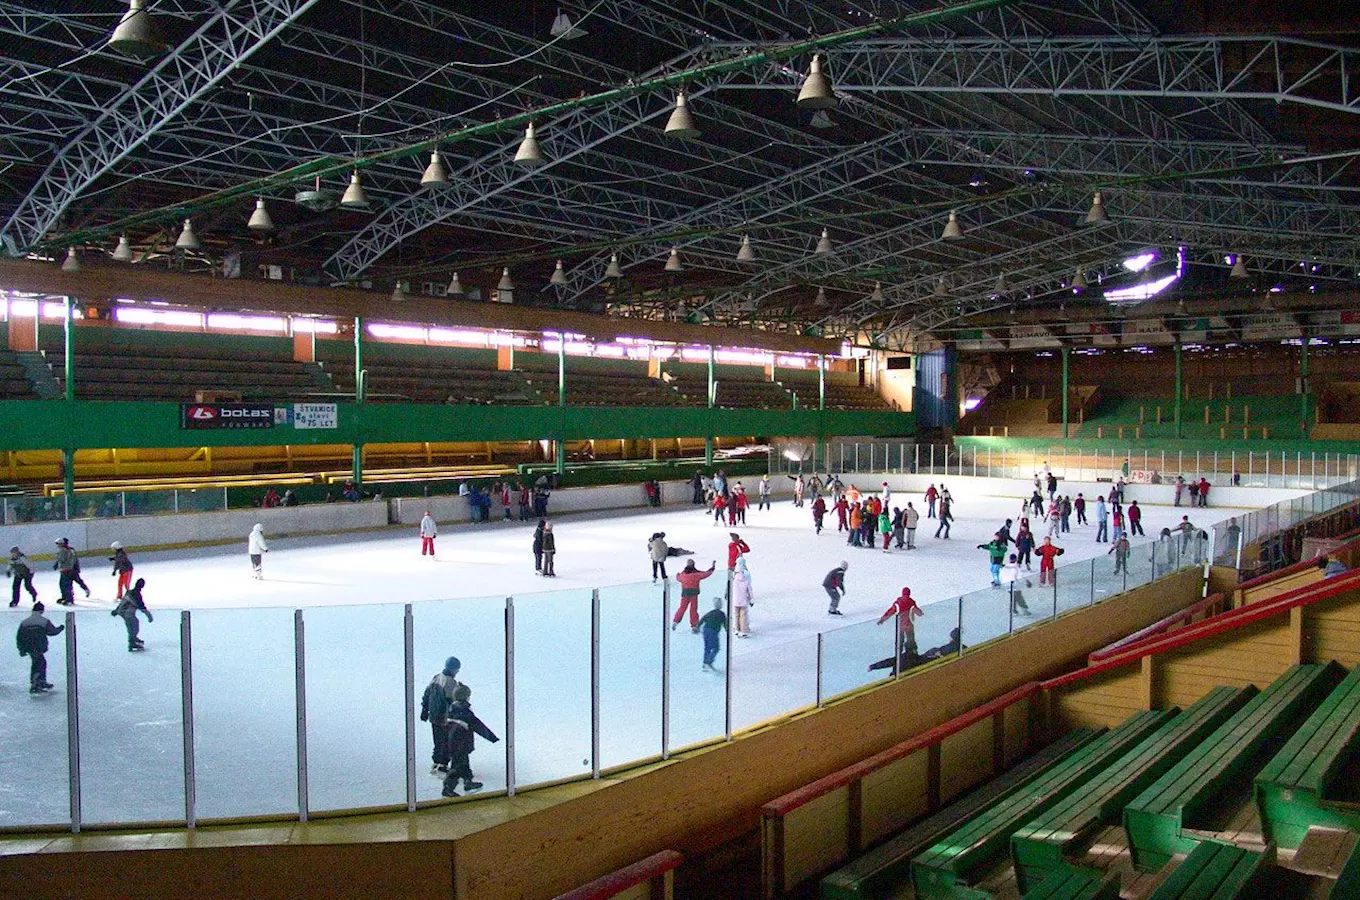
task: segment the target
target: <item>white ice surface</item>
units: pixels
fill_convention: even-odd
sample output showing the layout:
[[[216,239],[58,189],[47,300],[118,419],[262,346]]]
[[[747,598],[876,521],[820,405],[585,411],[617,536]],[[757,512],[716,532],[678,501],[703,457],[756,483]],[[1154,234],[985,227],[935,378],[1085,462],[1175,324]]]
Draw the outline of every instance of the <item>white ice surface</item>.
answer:
[[[200,819],[297,811],[294,609],[304,609],[309,809],[323,811],[405,802],[404,603],[413,604],[416,699],[449,654],[459,656],[476,712],[504,739],[506,729],[505,597],[514,595],[515,767],[519,786],[585,774],[591,769],[591,588],[601,588],[600,763],[607,768],[661,752],[662,635],[671,639],[671,748],[722,736],[725,726],[725,677],[700,671],[701,638],[683,625],[673,633],[663,626],[662,589],[652,584],[645,542],[655,530],[719,568],[701,602],[702,613],[721,592],[728,530],[694,507],[653,512],[577,515],[556,520],[558,578],[544,579],[533,571],[530,525],[504,522],[444,528],[436,561],[421,557],[415,529],[325,538],[271,538],[263,582],[252,580],[243,546],[133,554],[155,622],[141,625],[146,652],[127,653],[122,621],[111,617],[112,581],[98,556],[87,553],[84,573],[96,596],[77,605],[83,819],[88,823],[183,820],[180,610],[191,610],[197,815]],[[889,674],[867,671],[867,663],[892,655],[892,626],[873,623],[905,584],[927,611],[916,629],[921,650],[943,643],[958,622],[958,596],[973,591],[964,608],[965,645],[1004,633],[1010,621],[1004,594],[990,591],[987,554],[975,548],[1019,509],[1019,499],[969,495],[959,488],[951,541],[933,539],[934,521],[922,518],[915,552],[854,549],[833,529],[815,536],[809,511],[782,500],[772,511],[750,510],[744,528],[755,592],[751,639],[732,642],[732,725],[735,730],[816,701],[817,632],[824,632],[822,693],[827,697]],[[27,662],[10,651],[0,665],[0,826],[69,821],[64,635],[48,655],[52,694],[27,694]],[[1097,600],[1123,587],[1092,526],[1076,526],[1064,537],[1058,609],[1074,607]],[[1243,510],[1148,507],[1143,525],[1150,536],[1187,514],[1201,529]],[[471,763],[489,791],[506,786],[506,744],[479,740]],[[850,561],[842,619],[828,617],[821,579],[842,559]],[[437,798],[441,782],[428,774],[430,727],[417,722],[418,798]],[[1039,619],[1053,611],[1054,597],[1036,583],[1026,594]],[[55,574],[40,568],[37,584],[55,622]],[[1130,583],[1149,578],[1148,552],[1134,549]]]

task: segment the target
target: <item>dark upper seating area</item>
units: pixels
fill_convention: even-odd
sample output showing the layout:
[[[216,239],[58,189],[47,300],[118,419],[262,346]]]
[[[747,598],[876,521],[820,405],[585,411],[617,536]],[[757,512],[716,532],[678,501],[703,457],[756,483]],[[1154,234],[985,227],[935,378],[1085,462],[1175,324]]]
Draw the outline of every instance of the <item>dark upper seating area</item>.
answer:
[[[605,374],[598,373],[568,372],[566,381],[568,406],[685,406],[696,405],[672,387],[656,379],[631,373]],[[558,402],[558,381],[556,373],[536,372],[525,372],[530,383],[550,405]]]
[[[792,404],[792,397],[782,386],[763,377],[760,370],[752,369],[749,373],[724,366],[715,377],[716,385],[715,406],[723,408],[789,409]],[[665,369],[675,388],[697,405],[707,405],[708,376],[705,366],[677,365]]]
[[[4,350],[0,352],[0,399],[33,399],[35,394],[22,366],[19,362],[17,356],[13,351]]]
[[[373,402],[400,402],[465,404],[536,405],[544,402],[519,372],[502,372],[495,369],[466,364],[462,361],[452,365],[447,359],[402,359],[371,353],[365,357],[364,366],[368,373],[366,400]],[[354,365],[351,359],[327,359],[322,364],[323,370],[330,375],[336,391],[352,395],[354,388]]]
[[[872,388],[858,384],[843,373],[829,374],[825,381],[825,405],[827,409],[884,411],[892,409],[892,405]],[[797,395],[799,407],[814,408],[818,406],[818,380],[815,372],[787,373],[780,371],[780,382],[785,390]]]

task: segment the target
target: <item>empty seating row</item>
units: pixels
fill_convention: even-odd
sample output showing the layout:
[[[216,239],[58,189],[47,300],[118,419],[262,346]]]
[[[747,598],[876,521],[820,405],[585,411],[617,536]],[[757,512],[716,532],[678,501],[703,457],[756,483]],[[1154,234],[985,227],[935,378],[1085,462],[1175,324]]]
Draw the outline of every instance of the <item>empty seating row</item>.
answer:
[[[22,365],[13,351],[5,350],[0,350],[0,399],[28,399],[34,397],[34,391]]]
[[[567,403],[574,406],[672,406],[695,405],[683,395],[661,381],[642,375],[624,374],[568,373],[566,379]],[[558,396],[558,376],[544,373],[529,373],[529,381],[547,401],[555,402]]]
[[[368,374],[366,389],[369,399],[377,401],[388,399],[432,403],[457,403],[523,405],[536,405],[544,402],[529,387],[518,373],[497,371],[493,369],[440,367],[427,368],[415,363],[390,360],[366,360],[364,366]],[[352,362],[331,361],[324,363],[324,370],[331,373],[335,389],[347,393],[354,391],[354,368]]]

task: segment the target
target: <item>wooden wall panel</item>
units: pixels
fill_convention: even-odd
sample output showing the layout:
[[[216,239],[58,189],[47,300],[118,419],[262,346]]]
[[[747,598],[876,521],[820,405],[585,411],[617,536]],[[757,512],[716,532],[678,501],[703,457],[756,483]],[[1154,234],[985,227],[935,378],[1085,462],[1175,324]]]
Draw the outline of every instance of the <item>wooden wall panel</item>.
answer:
[[[1133,713],[1146,709],[1141,684],[1140,664],[1136,661],[1057,692],[1052,707],[1056,725],[1062,730],[1078,727],[1113,727]]]
[[[1007,766],[1027,755],[1035,749],[1034,733],[1036,718],[1036,701],[1032,698],[1014,704],[1003,713],[1004,741],[1004,758]]]
[[[1353,595],[1335,597],[1304,608],[1303,633],[1303,660],[1310,662],[1325,662],[1333,660],[1350,669],[1360,664],[1360,601]]]
[[[784,819],[784,835],[786,887],[794,885],[825,871],[848,856],[849,792],[848,786],[811,801]]]
[[[902,828],[928,811],[927,751],[922,750],[873,773],[862,780],[862,841],[865,846],[875,843]]]
[[[1157,696],[1165,704],[1187,707],[1213,688],[1220,685],[1243,686],[1250,684],[1263,688],[1285,671],[1291,663],[1292,657],[1290,629],[1287,616],[1280,616],[1248,626],[1205,647],[1186,647],[1158,657],[1156,672]]]
[[[940,799],[942,804],[946,804],[975,785],[992,776],[993,738],[993,722],[989,717],[946,739],[941,746]]]
[[[1242,605],[1248,605],[1260,602],[1306,586],[1322,580],[1322,571],[1316,568],[1309,568],[1280,578],[1267,584],[1252,588],[1243,592]]]

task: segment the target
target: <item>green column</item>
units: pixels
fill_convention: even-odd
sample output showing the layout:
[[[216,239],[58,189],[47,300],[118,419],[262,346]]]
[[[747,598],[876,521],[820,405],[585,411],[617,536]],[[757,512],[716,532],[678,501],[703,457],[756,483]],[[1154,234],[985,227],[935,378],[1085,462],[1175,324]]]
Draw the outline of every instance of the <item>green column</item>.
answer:
[[[355,427],[355,440],[352,446],[352,479],[356,486],[362,484],[362,437],[359,410],[363,403],[365,394],[364,385],[363,354],[363,317],[356,316],[354,320],[354,342],[355,402],[356,406]]]
[[[1062,435],[1065,440],[1070,437],[1069,382],[1069,370],[1070,348],[1065,346],[1061,350],[1062,431]]]
[[[825,420],[825,374],[826,360],[825,356],[819,355],[817,359],[818,369],[819,412],[818,421],[818,457],[822,462],[822,469],[829,471],[826,461]]]
[[[1309,364],[1309,346],[1311,338],[1305,336],[1301,344],[1301,370],[1300,387],[1302,396],[1301,401],[1301,426],[1302,436],[1306,439],[1310,432],[1309,397],[1310,387]]]
[[[1182,436],[1182,403],[1183,393],[1182,370],[1182,346],[1178,341],[1174,346],[1175,384],[1175,399],[1173,409],[1175,432],[1175,437],[1179,440]]]
[[[65,379],[64,396],[67,401],[75,401],[75,368],[72,300],[68,295],[64,300],[64,371]],[[75,505],[74,477],[75,455],[74,448],[64,448],[62,452],[64,500],[67,518]],[[41,300],[39,300],[37,318],[41,320]]]
[[[712,411],[715,406],[716,391],[715,374],[715,346],[711,344],[708,362],[707,406],[710,411],[707,417],[707,422],[705,440],[705,466],[709,467],[713,465],[714,444]]]
[[[567,404],[565,365],[565,346],[566,340],[564,332],[559,339],[559,351],[558,355],[559,371],[559,428],[555,443],[555,470],[558,475],[565,474],[565,411]]]

